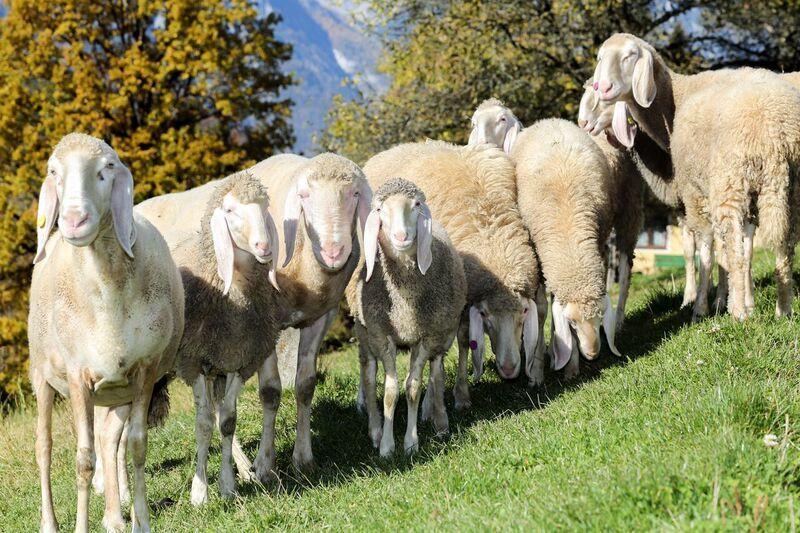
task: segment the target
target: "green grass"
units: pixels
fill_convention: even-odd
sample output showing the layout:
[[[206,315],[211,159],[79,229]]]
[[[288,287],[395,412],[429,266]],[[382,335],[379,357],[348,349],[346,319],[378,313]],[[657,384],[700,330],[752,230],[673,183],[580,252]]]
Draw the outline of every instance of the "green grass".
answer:
[[[410,459],[399,453],[391,461],[380,460],[369,444],[365,418],[356,413],[357,355],[354,346],[322,358],[312,423],[314,452],[320,468],[309,478],[294,473],[290,468],[294,431],[294,395],[284,392],[277,429],[278,465],[283,471],[279,487],[240,485],[237,500],[221,501],[216,488],[219,454],[215,443],[210,464],[212,501],[199,511],[189,504],[189,489],[193,468],[193,415],[189,390],[183,385],[173,387],[173,412],[165,428],[151,432],[148,454],[148,492],[156,529],[170,531],[189,530],[340,529],[423,530],[432,526],[448,530],[502,529],[567,530],[792,530],[800,515],[800,363],[798,322],[773,319],[775,295],[770,257],[759,252],[755,266],[758,282],[756,314],[748,323],[739,324],[722,315],[690,326],[688,310],[679,310],[681,272],[668,270],[654,277],[636,276],[625,330],[616,341],[627,359],[619,360],[605,352],[597,363],[582,363],[581,379],[566,385],[552,372],[542,390],[528,390],[523,381],[504,383],[491,370],[472,392],[473,409],[461,415],[452,411],[453,353],[448,358],[448,408],[452,436],[437,441],[429,425],[422,425],[420,452]],[[1,420],[0,438],[0,530],[30,531],[38,527],[39,489],[33,450],[35,420],[33,406],[27,406]],[[65,530],[75,525],[74,444],[67,405],[60,404],[54,424],[54,493],[57,517]],[[239,433],[248,454],[254,456],[260,432],[260,409],[252,382],[240,400]],[[100,529],[102,498],[92,497],[91,527]],[[395,434],[400,443],[405,425],[405,399],[401,398]],[[767,434],[776,434],[779,445],[767,448],[762,438]]]

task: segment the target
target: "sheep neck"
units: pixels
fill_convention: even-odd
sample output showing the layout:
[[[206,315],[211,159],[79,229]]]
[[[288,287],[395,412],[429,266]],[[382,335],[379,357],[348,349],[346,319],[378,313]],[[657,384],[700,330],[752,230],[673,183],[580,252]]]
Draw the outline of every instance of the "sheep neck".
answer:
[[[633,117],[641,129],[663,150],[669,154],[670,148],[670,140],[673,129],[675,111],[685,97],[684,82],[685,76],[675,73],[668,68],[659,54],[652,47],[650,51],[653,56],[653,71],[655,83],[657,88],[655,99],[648,108],[643,108],[631,97],[629,104]]]

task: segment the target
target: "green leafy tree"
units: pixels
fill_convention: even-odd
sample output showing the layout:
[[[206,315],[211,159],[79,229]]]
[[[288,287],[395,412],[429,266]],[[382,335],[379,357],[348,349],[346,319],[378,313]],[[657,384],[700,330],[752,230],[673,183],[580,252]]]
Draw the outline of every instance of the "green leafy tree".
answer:
[[[280,91],[292,81],[280,68],[291,55],[291,47],[275,39],[274,29],[280,18],[275,14],[259,17],[255,5],[247,0],[145,0],[122,2],[87,0],[11,0],[5,17],[0,22],[0,388],[7,394],[17,393],[23,380],[27,354],[26,323],[28,290],[35,239],[36,200],[51,147],[66,133],[79,130],[104,139],[112,145],[132,171],[136,182],[136,200],[193,186],[222,176],[289,146],[294,142],[289,119],[291,102],[280,97]]]

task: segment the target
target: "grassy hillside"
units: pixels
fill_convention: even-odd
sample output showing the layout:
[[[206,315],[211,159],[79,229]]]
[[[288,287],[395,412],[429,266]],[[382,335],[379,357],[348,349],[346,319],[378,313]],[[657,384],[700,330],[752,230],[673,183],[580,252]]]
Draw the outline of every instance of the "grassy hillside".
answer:
[[[285,391],[278,419],[278,464],[284,470],[279,487],[241,486],[238,499],[224,502],[217,494],[218,447],[212,447],[210,503],[199,511],[189,504],[189,489],[193,468],[193,416],[189,389],[182,385],[173,387],[173,413],[165,428],[151,432],[148,460],[149,494],[156,529],[165,530],[239,530],[331,528],[380,529],[544,529],[639,530],[643,529],[794,530],[800,511],[800,363],[798,322],[773,319],[775,295],[770,257],[760,253],[756,264],[757,312],[751,321],[740,325],[725,317],[713,317],[695,325],[688,324],[689,311],[679,311],[680,272],[666,272],[657,277],[636,276],[626,329],[616,342],[627,358],[619,361],[606,351],[597,363],[583,363],[581,379],[566,385],[552,372],[543,390],[527,390],[524,382],[502,383],[491,370],[473,393],[473,409],[464,415],[452,412],[454,357],[448,359],[448,405],[452,435],[444,440],[433,439],[431,426],[423,425],[419,453],[410,460],[399,454],[391,461],[381,461],[368,442],[365,418],[356,413],[357,364],[354,346],[323,358],[312,423],[314,451],[320,468],[308,479],[290,471],[294,416],[294,393]],[[33,450],[35,419],[32,405],[6,417],[0,425],[0,514],[3,530],[31,531],[38,526],[39,488]],[[74,443],[67,404],[60,404],[54,425],[54,495],[59,523],[68,530],[74,523]],[[260,432],[260,409],[252,382],[240,401],[239,434],[248,453],[254,456]],[[100,529],[102,499],[92,498],[91,527]],[[400,443],[405,425],[405,400],[401,397],[395,431]],[[766,434],[775,434],[777,445],[765,446]]]

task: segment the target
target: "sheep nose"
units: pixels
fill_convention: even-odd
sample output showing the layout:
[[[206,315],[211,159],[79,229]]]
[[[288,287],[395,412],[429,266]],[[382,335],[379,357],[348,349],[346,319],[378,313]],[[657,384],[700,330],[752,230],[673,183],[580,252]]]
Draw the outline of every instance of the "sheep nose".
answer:
[[[606,96],[610,94],[613,88],[613,84],[607,80],[603,80],[599,82],[599,90],[602,96]]]
[[[502,378],[507,379],[514,379],[516,376],[516,366],[511,360],[505,360],[500,367],[500,373]]]
[[[408,236],[407,232],[403,230],[399,230],[394,232],[394,238],[398,241],[402,242],[406,241],[406,240]]]
[[[259,254],[263,256],[268,254],[267,253],[269,252],[269,248],[267,243],[263,241],[262,241],[255,243],[254,247]]]
[[[595,81],[593,84],[593,88],[596,92],[597,91],[599,87],[599,83]]]
[[[344,246],[335,244],[331,244],[322,247],[321,252],[324,260],[329,264],[333,264],[341,257]]]
[[[69,229],[76,229],[83,225],[89,218],[89,214],[83,209],[71,209],[66,211],[62,214],[62,218],[66,224]]]

